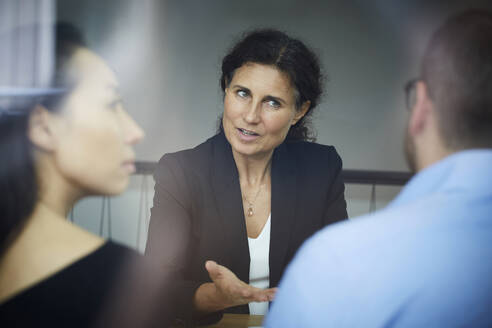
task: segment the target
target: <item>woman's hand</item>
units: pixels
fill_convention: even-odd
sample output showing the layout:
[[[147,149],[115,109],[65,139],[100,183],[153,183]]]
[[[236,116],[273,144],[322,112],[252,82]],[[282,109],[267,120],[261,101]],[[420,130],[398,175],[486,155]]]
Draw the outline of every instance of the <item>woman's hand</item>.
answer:
[[[257,288],[245,283],[241,280],[231,271],[227,268],[212,261],[207,261],[205,265],[210,277],[217,288],[217,292],[221,295],[228,307],[246,304],[250,302],[260,302],[273,301],[277,288],[263,289]]]
[[[246,304],[252,302],[258,302],[273,301],[277,288],[263,289],[257,288],[247,284],[239,279],[234,273],[227,268],[212,261],[207,261],[205,266],[213,283],[206,283],[201,285],[197,290],[194,301],[196,309],[201,312],[212,312],[235,306]]]

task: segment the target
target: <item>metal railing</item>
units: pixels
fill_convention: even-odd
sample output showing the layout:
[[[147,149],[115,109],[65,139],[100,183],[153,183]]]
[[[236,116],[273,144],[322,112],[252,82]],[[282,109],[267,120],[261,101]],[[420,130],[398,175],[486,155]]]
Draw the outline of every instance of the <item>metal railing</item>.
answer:
[[[409,172],[387,171],[357,170],[343,170],[342,174],[345,183],[349,184],[372,185],[370,196],[369,213],[376,210],[376,185],[403,186],[413,175]],[[151,176],[155,169],[157,163],[150,161],[139,161],[135,163],[136,165],[136,171],[133,175],[141,177],[140,188],[140,194],[137,211],[134,215],[137,215],[136,240],[136,247],[141,249],[144,239],[149,223],[150,215],[149,211],[151,204],[151,197],[149,190]],[[100,215],[98,229],[99,235],[104,236],[111,239],[113,234],[111,209],[112,197],[104,196],[101,201]],[[74,221],[74,208],[69,215],[69,220]]]
[[[362,170],[355,170],[350,169],[342,171],[343,178],[345,183],[358,184],[381,185],[393,185],[402,186],[407,183],[412,176],[412,173],[408,172],[390,171]],[[136,163],[136,175],[149,175],[153,174],[155,167],[158,163],[149,161],[140,161]]]

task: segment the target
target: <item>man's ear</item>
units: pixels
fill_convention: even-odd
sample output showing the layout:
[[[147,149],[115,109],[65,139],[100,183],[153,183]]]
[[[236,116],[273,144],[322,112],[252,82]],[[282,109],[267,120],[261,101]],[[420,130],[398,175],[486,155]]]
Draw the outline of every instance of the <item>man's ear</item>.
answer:
[[[411,115],[409,123],[409,133],[414,137],[420,134],[425,128],[429,123],[432,107],[432,102],[429,97],[427,85],[423,81],[419,81],[416,85],[416,101],[414,106],[411,110]]]
[[[311,105],[311,102],[308,100],[302,104],[301,109],[296,111],[294,118],[291,124],[291,125],[295,125],[299,120],[303,118],[308,111]]]
[[[53,114],[49,112],[46,108],[40,105],[37,105],[34,110],[30,113],[28,125],[28,136],[31,142],[39,148],[46,151],[53,151],[56,147],[56,135],[54,129],[54,119]]]

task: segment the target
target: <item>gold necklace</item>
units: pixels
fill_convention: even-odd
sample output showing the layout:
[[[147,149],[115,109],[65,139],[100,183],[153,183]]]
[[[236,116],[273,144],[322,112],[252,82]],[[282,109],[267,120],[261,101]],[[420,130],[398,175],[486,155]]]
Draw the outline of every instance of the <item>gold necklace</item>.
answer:
[[[244,199],[248,204],[248,209],[247,213],[248,217],[250,217],[254,215],[254,211],[253,207],[259,194],[261,190],[263,185],[260,185],[260,186],[254,198],[253,202],[250,202],[244,195]]]

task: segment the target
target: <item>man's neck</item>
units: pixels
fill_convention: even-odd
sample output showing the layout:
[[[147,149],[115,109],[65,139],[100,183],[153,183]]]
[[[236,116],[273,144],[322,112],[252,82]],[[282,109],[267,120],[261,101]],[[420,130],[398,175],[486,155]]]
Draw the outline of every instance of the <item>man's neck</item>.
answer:
[[[424,169],[442,160],[455,152],[455,151],[451,150],[448,148],[441,145],[431,147],[426,147],[420,152],[420,156],[418,156],[418,164],[417,171],[419,172]]]

